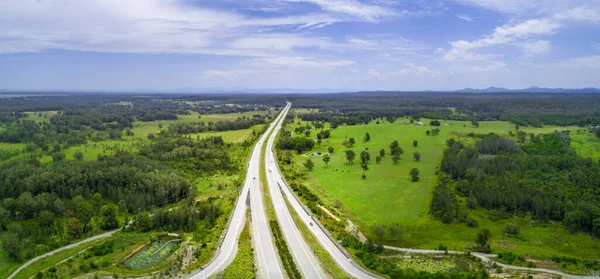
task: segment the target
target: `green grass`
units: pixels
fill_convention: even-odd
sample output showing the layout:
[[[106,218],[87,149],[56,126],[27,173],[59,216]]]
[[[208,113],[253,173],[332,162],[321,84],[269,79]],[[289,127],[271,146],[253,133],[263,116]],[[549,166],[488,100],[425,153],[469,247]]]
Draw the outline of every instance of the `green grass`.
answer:
[[[51,116],[56,115],[57,113],[57,111],[44,111],[40,112],[26,112],[27,116],[28,115],[27,119],[30,120],[40,123],[45,121],[48,122],[49,122]],[[39,116],[39,114],[40,113],[43,115]]]
[[[600,138],[596,137],[594,133],[590,133],[585,129],[580,129],[580,133],[572,130],[570,134],[571,140],[571,145],[578,155],[585,158],[591,158],[595,161],[600,159]]]
[[[18,279],[24,279],[29,278],[34,275],[39,271],[43,270],[52,266],[70,257],[75,255],[84,250],[92,246],[108,240],[102,239],[82,244],[76,247],[62,251],[51,256],[46,257],[35,262],[23,269],[13,278]]]
[[[513,222],[513,218],[495,221],[490,220],[486,210],[472,210],[468,212],[479,221],[479,228],[470,228],[463,224],[445,224],[430,217],[428,211],[432,188],[435,183],[435,170],[440,162],[445,142],[450,137],[472,144],[475,140],[466,135],[470,133],[483,134],[492,132],[505,135],[516,129],[513,124],[501,121],[480,122],[480,128],[473,128],[468,121],[441,121],[439,136],[426,136],[424,132],[437,127],[428,126],[430,120],[422,119],[426,126],[409,125],[409,119],[404,118],[391,123],[379,118],[380,125],[374,121],[367,125],[342,126],[332,130],[331,138],[309,153],[319,151],[326,152],[328,145],[334,147],[335,151],[327,169],[321,157],[311,157],[316,166],[314,170],[306,175],[302,182],[317,193],[327,207],[334,210],[343,217],[351,218],[367,235],[372,236],[371,227],[374,223],[389,224],[397,223],[402,225],[403,231],[400,240],[385,242],[390,245],[403,247],[436,249],[438,244],[443,243],[452,250],[465,250],[466,246],[474,244],[477,232],[480,228],[489,228],[493,235],[491,241],[494,252],[509,251],[522,254],[526,253],[536,258],[545,258],[556,255],[599,259],[600,243],[585,233],[570,234],[558,223],[539,224],[527,217],[516,217],[522,233],[518,238],[505,238],[503,231],[506,223]],[[572,148],[582,156],[597,159],[600,154],[600,142],[594,135],[579,127],[538,127],[519,127],[527,133],[550,133],[556,130],[571,130]],[[358,156],[353,165],[349,165],[345,159],[343,140],[353,136],[357,142],[353,149]],[[389,144],[397,139],[405,152],[397,166],[392,163],[389,154]],[[361,180],[360,152],[368,146],[371,158],[365,180]],[[414,167],[420,169],[420,182],[411,182],[407,172]],[[294,168],[306,172],[303,163],[307,157],[294,155]],[[375,163],[375,158],[383,147],[387,155],[380,165]],[[413,151],[421,152],[421,162],[414,162],[412,158]],[[362,142],[365,132],[370,132],[371,142]],[[285,128],[292,131],[297,125],[298,119],[292,123]],[[412,147],[413,139],[418,141],[418,147]],[[313,131],[310,137],[314,137],[318,131]]]
[[[0,142],[0,150],[14,151],[15,150],[23,150],[26,146],[26,144],[22,143],[12,143]]]
[[[8,258],[8,257],[4,251],[5,250],[0,250],[0,278],[6,278],[16,269],[22,264],[17,262],[16,262]],[[1,246],[1,242],[0,240],[0,244]]]
[[[480,128],[472,127],[469,121],[443,121],[440,127],[428,126],[430,119],[421,119],[425,126],[410,125],[408,117],[391,123],[379,118],[380,125],[374,121],[367,125],[341,126],[331,131],[331,137],[324,142],[321,147],[315,147],[310,153],[317,151],[326,152],[328,146],[333,146],[335,150],[327,169],[321,157],[311,157],[316,167],[307,177],[306,184],[332,204],[341,203],[359,220],[369,225],[376,223],[388,224],[393,223],[416,225],[426,222],[431,190],[434,183],[436,166],[439,164],[446,141],[450,136],[465,141],[473,140],[465,136],[469,133],[493,133],[506,134],[510,131],[515,131],[515,126],[509,122],[499,121],[480,122]],[[351,149],[358,155],[353,165],[349,165],[345,158],[345,148],[342,144],[346,139],[354,136],[356,143]],[[398,141],[405,153],[397,165],[393,164],[389,151],[389,145],[394,139]],[[567,130],[576,131],[579,127],[521,127],[520,129],[528,133],[546,133],[558,130]],[[367,148],[371,156],[365,180],[361,179],[360,153]],[[410,181],[409,172],[413,168],[419,168],[421,179],[417,182]],[[295,166],[304,170],[303,163],[309,154],[303,156],[295,155]],[[385,149],[386,155],[381,164],[376,164],[375,159],[381,149]],[[436,136],[427,136],[425,131],[437,128],[442,132]],[[422,156],[419,162],[413,161],[413,152],[419,152]],[[371,136],[370,142],[364,142],[363,137],[368,132]],[[297,125],[297,119],[294,124],[288,125],[288,130],[293,130]],[[413,147],[413,140],[418,140],[418,147]],[[313,131],[310,137],[314,137],[317,132]]]
[[[202,121],[206,123],[210,122],[225,121],[232,121],[243,116],[250,117],[254,114],[262,112],[253,112],[224,114],[217,114],[201,115],[201,118],[197,118],[200,116],[197,112],[192,111],[190,115],[178,115],[178,120],[163,120],[146,122],[138,121],[134,122],[132,132],[134,133],[134,137],[139,138],[146,138],[151,133],[155,134],[160,132],[162,130],[166,130],[172,123],[181,122],[189,123]],[[239,142],[244,140],[251,134],[253,130],[260,130],[260,125],[256,125],[248,129],[219,132],[211,132],[190,134],[191,138],[214,136],[222,136],[226,142]],[[161,124],[163,128],[159,128]]]
[[[254,263],[254,250],[252,247],[251,237],[250,233],[249,222],[246,222],[242,231],[239,238],[238,249],[236,256],[232,262],[224,271],[221,277],[225,279],[233,278],[238,279],[242,279],[246,278],[251,279],[256,277],[255,273],[256,269]],[[247,220],[249,213],[247,210]]]

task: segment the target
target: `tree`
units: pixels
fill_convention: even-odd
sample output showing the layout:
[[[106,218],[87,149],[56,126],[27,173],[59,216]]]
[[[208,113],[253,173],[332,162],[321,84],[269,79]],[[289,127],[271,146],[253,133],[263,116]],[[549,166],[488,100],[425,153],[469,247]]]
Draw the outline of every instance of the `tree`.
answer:
[[[415,140],[413,142],[413,147],[417,147],[418,146],[418,142],[419,141]]]
[[[80,238],[83,232],[83,224],[76,218],[69,218],[67,222],[67,234],[72,238]]]
[[[51,212],[46,210],[42,210],[38,215],[38,219],[41,227],[50,227],[52,224],[54,220],[54,214]]]
[[[151,133],[149,133],[147,137],[150,141],[151,140],[155,139],[155,135]]]
[[[326,167],[328,167],[328,163],[329,163],[331,158],[330,157],[329,155],[325,155],[323,158],[323,162],[325,163]]]
[[[303,164],[307,169],[309,172],[313,170],[314,166],[314,163],[309,157]]]
[[[110,229],[117,228],[119,225],[117,218],[118,207],[112,203],[109,203],[101,208],[100,213],[103,219],[101,224],[101,228],[104,229]]]
[[[392,142],[389,147],[390,147],[390,154],[394,156],[399,156],[403,154],[404,153],[403,149],[399,146],[399,144],[397,140],[396,140]]]
[[[31,142],[26,145],[26,151],[29,152],[33,152],[39,148],[38,145],[32,142]]]
[[[400,158],[398,155],[394,155],[393,157],[392,155],[392,160],[394,164],[397,164],[399,162]]]
[[[353,147],[353,146],[355,143],[355,139],[352,137],[348,139],[347,143],[347,147]]]
[[[328,146],[328,151],[330,154],[334,152],[334,148],[330,146],[329,148]]]
[[[440,131],[440,129],[438,128],[434,128],[436,129],[431,130],[431,135],[434,136],[438,135]]]
[[[308,136],[306,137],[310,136],[311,132],[311,130],[305,130],[304,134],[306,135],[304,136]]]
[[[360,155],[361,159],[361,162],[366,163],[370,160],[370,154],[366,151],[362,151]]]
[[[90,222],[94,215],[94,210],[92,206],[86,201],[84,201],[77,204],[76,209],[76,215],[78,220],[83,224],[85,232],[86,230],[87,232],[87,226],[89,222]]]
[[[384,158],[385,156],[385,150],[383,149],[382,148],[379,152],[381,158]]]
[[[427,130],[426,133],[427,136],[429,136],[431,132],[432,131]]]
[[[134,222],[135,226],[135,230],[141,232],[146,232],[152,230],[153,226],[152,218],[148,212],[145,211],[139,214],[138,214]]]
[[[346,153],[346,158],[350,165],[351,164],[352,164],[354,160],[356,155],[354,151],[352,150],[346,150],[345,155]]]
[[[82,152],[79,150],[77,150],[74,154],[73,156],[76,160],[81,161],[82,161],[84,156]]]
[[[480,124],[479,121],[475,120],[472,120],[471,122],[473,127],[478,128]]]
[[[10,232],[2,236],[2,247],[3,249],[9,257],[10,258],[16,261],[20,260],[21,257],[20,254],[22,247],[21,239],[14,233]]]
[[[384,225],[375,223],[373,226],[373,231],[376,236],[380,242],[383,241],[383,240],[385,236],[385,227]]]
[[[420,171],[416,168],[412,168],[410,172],[409,173],[411,177],[411,179],[414,183],[415,182],[419,180],[419,175]]]
[[[61,151],[61,147],[60,144],[56,143],[58,144],[54,144],[53,147],[53,152],[59,152]]]
[[[432,120],[431,122],[430,120],[430,126],[439,126],[441,125],[440,121],[436,120]]]
[[[61,152],[57,152],[52,155],[52,157],[54,162],[56,162],[61,161],[65,159],[65,153]]]
[[[418,162],[419,160],[420,162],[421,154],[418,152],[414,152],[413,155],[413,159]]]
[[[369,133],[367,132],[364,137],[364,141],[367,142],[369,142],[371,138]]]
[[[10,212],[4,208],[5,207],[0,206],[0,231],[1,231],[7,227],[11,220],[10,216]]]
[[[382,159],[380,156],[377,156],[376,159],[376,164],[380,164]]]
[[[366,177],[366,176],[365,172],[369,169],[367,164],[366,162],[362,162],[361,164],[362,172],[363,170],[363,174],[362,176],[364,180]]]
[[[490,237],[492,236],[490,231],[486,228],[483,228],[477,233],[477,237],[476,242],[481,249],[486,251],[489,250],[489,246],[488,242]]]

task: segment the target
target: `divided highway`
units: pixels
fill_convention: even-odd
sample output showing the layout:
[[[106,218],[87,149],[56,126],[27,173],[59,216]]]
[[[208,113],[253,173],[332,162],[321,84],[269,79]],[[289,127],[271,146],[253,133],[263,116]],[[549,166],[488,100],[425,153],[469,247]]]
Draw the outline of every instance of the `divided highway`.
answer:
[[[338,246],[334,243],[332,239],[327,236],[326,232],[317,225],[308,212],[294,195],[283,179],[271,149],[272,146],[268,146],[268,151],[265,157],[270,167],[270,172],[267,173],[270,186],[270,188],[280,188],[287,197],[292,207],[309,229],[316,237],[320,243],[342,269],[348,274],[357,278],[382,278],[368,272],[353,262],[351,258],[347,257]],[[285,211],[289,216],[289,212],[285,204],[281,211]],[[276,133],[274,133],[272,137],[268,142],[272,145],[272,141]],[[306,278],[318,278],[320,277],[303,276]],[[275,131],[276,132],[280,131],[278,125]],[[275,208],[278,213],[280,208]],[[288,107],[292,105],[289,102]],[[281,196],[281,192],[277,191]],[[285,227],[283,223],[281,227]],[[289,239],[287,243],[291,243]],[[306,246],[304,242],[301,243]]]
[[[276,169],[273,153],[273,146],[276,135],[280,128],[283,121],[279,121],[276,125],[275,131],[268,140],[266,148],[265,161],[264,160],[268,187],[274,207],[277,219],[281,227],[283,234],[300,272],[304,278],[324,279],[328,278],[318,261],[314,256],[311,250],[305,242],[289,211],[276,180],[277,176],[273,173]],[[289,102],[287,108],[292,104]]]
[[[267,130],[261,137],[254,147],[248,165],[248,170],[244,184],[237,201],[228,227],[221,245],[216,252],[216,255],[211,262],[202,269],[190,275],[188,278],[201,279],[205,279],[212,275],[224,270],[226,266],[230,264],[236,255],[239,237],[244,225],[246,216],[246,202],[250,190],[259,188],[259,172],[260,156],[261,150],[267,136],[273,129],[275,125],[288,111],[290,104],[288,104],[282,111],[278,117],[272,122]],[[256,201],[251,196],[251,207],[253,222],[253,238],[256,242],[261,241],[260,245],[256,245],[255,252],[258,256],[259,260],[259,265],[258,267],[261,278],[283,278],[283,273],[280,267],[278,258],[275,252],[275,248],[271,239],[267,221],[260,222],[260,215],[256,216],[254,214],[262,212],[263,220],[265,220],[262,200],[255,205]],[[259,190],[253,190],[252,195],[262,198]]]

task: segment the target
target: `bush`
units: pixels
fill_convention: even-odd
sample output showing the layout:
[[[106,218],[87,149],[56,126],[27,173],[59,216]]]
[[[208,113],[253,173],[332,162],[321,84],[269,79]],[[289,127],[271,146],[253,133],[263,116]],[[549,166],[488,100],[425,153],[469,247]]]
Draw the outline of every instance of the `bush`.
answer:
[[[518,235],[520,230],[518,226],[516,224],[512,223],[507,223],[505,226],[504,232],[508,235]]]
[[[473,217],[471,216],[467,219],[466,224],[469,227],[478,227],[478,221]]]

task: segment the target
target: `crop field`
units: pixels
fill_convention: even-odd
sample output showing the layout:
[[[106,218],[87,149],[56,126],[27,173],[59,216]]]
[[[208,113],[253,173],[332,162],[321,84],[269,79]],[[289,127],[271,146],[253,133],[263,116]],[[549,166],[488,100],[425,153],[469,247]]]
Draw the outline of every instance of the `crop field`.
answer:
[[[153,242],[149,245],[144,248],[126,261],[125,260],[124,265],[133,269],[144,269],[150,267],[155,264],[161,261],[171,254],[171,253],[177,246],[179,242],[175,239],[166,237]]]

